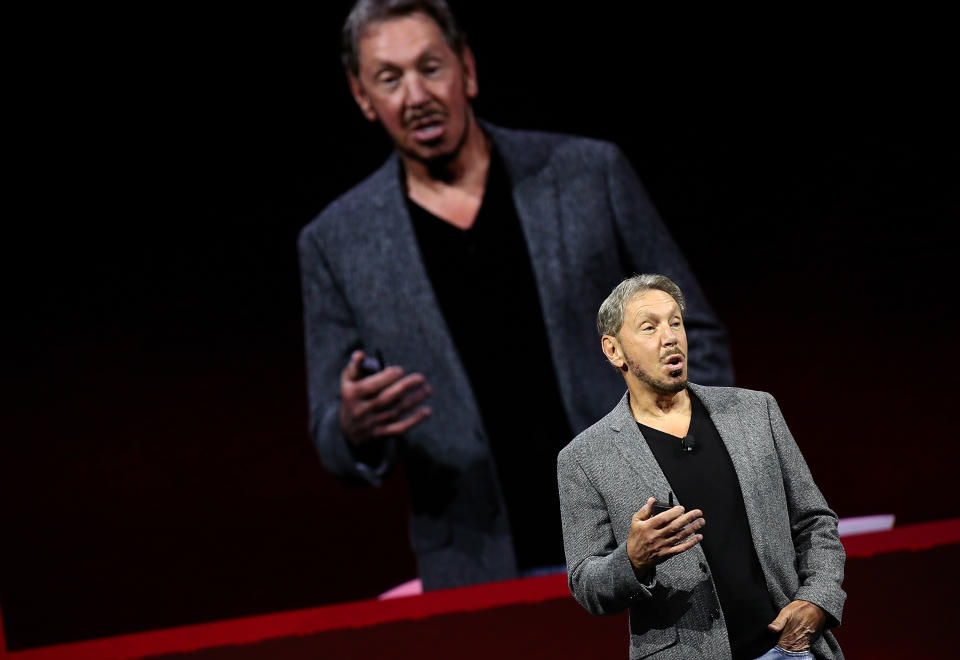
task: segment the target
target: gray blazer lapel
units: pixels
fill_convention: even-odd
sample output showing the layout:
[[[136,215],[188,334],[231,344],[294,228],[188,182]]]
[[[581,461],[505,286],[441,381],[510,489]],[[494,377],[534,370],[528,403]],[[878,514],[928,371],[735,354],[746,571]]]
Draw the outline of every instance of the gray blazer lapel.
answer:
[[[513,200],[518,213],[530,256],[541,301],[545,313],[550,309],[556,309],[562,302],[565,260],[562,253],[561,228],[556,173],[540,159],[532,158],[529,150],[511,140],[508,134],[484,123],[484,128],[492,138],[497,149],[501,155],[513,188]]]
[[[570,356],[572,346],[581,347],[579,340],[571,343],[569,337],[573,327],[572,316],[579,315],[578,310],[571,308],[569,276],[571,260],[568,250],[564,235],[563,216],[557,171],[547,160],[548,154],[514,138],[509,132],[484,124],[502,157],[513,191],[512,196],[520,221],[530,257],[545,323],[548,327],[547,338],[560,388],[573,429],[578,431],[594,422],[593,412],[598,406],[583,402],[585,397],[599,396],[594,387],[588,392],[582,392],[584,374],[593,372],[584,367],[585,356]],[[614,397],[621,385],[619,381],[602,372],[609,386],[604,392]],[[603,397],[602,407],[608,406],[609,398]]]
[[[407,206],[405,188],[400,179],[401,172],[397,158],[394,154],[378,173],[381,179],[371,200],[374,210],[374,235],[381,237],[375,248],[379,251],[382,268],[370,270],[371,276],[384,278],[374,290],[391,291],[396,295],[384,296],[378,301],[386,319],[393,319],[396,344],[411,344],[410,337],[399,336],[413,332],[418,335],[417,348],[427,365],[440,365],[446,368],[434,370],[438,375],[448,370],[452,378],[452,383],[432,382],[433,387],[452,387],[465,408],[478,416],[469,382],[439,306],[422,258]],[[385,359],[390,362],[392,356],[386,354]]]
[[[643,500],[640,505],[646,502],[646,497],[653,496],[660,502],[666,503],[669,492],[673,490],[638,427],[629,407],[629,394],[625,394],[614,410],[610,423],[614,445],[625,461],[640,477],[639,482],[646,493],[640,493]]]
[[[742,419],[742,405],[729,388],[705,387],[690,383],[690,387],[702,402],[721,437],[730,457],[740,485],[750,530],[759,556],[765,556],[759,551],[766,540],[762,529],[763,513],[760,505],[764,496],[760,489],[762,482],[761,467],[750,450],[750,445],[744,430]]]

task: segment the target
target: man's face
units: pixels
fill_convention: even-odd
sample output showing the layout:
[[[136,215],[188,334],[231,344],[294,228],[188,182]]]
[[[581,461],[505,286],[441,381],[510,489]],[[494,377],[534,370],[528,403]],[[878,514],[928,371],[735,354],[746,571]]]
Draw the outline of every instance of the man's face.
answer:
[[[658,393],[676,393],[687,387],[687,340],[680,310],[672,296],[660,290],[652,290],[632,297],[625,306],[624,321],[618,337],[605,336],[603,342],[604,350],[610,362],[624,371],[627,379],[634,378]]]
[[[469,49],[465,49],[462,60],[446,42],[437,24],[422,12],[370,24],[358,43],[359,77],[349,76],[352,92],[364,115],[371,121],[380,121],[400,152],[409,157],[429,164],[455,158],[464,142],[473,118],[468,100],[475,97],[478,90],[473,59]]]

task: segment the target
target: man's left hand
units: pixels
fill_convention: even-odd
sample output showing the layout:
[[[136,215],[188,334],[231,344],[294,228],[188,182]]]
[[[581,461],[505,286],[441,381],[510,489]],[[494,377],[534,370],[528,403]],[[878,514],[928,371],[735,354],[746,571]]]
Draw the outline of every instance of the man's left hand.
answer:
[[[820,607],[807,601],[798,600],[790,603],[783,608],[773,622],[767,625],[770,631],[780,633],[778,645],[786,651],[800,651],[807,650],[820,635],[825,625],[826,615]]]

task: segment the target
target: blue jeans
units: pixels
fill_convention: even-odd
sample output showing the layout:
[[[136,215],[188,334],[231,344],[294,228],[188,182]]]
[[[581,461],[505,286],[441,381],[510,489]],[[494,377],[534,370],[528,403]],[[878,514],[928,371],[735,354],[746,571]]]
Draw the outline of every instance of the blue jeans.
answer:
[[[566,573],[566,567],[565,563],[560,565],[552,566],[543,566],[524,570],[520,572],[520,577],[533,577],[559,573]]]
[[[778,646],[776,646],[755,660],[783,660],[786,658],[790,658],[804,660],[812,660],[815,658],[810,650],[800,651],[787,651]]]

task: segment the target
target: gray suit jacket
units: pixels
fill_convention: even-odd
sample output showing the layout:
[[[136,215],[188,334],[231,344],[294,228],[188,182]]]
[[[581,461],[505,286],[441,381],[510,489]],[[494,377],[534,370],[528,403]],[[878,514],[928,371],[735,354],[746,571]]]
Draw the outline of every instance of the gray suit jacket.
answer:
[[[651,583],[643,584],[635,577],[625,549],[631,518],[650,496],[659,497],[672,490],[636,424],[626,394],[613,410],[563,448],[558,459],[558,476],[569,585],[574,597],[593,614],[607,614],[630,609],[630,658],[654,657],[660,659],[729,658],[731,654],[723,615],[716,619],[716,592],[702,548],[698,545],[658,565]],[[690,388],[700,397],[727,448],[740,484],[753,541],[774,607],[778,610],[795,599],[817,603],[827,614],[829,627],[839,625],[845,594],[841,588],[845,556],[837,531],[837,519],[821,495],[772,395],[738,388],[706,387],[690,384]],[[835,638],[828,632],[813,645],[813,653],[819,658],[843,658]],[[703,534],[709,534],[709,519]]]
[[[381,349],[388,363],[425,374],[433,388],[431,417],[386,448],[388,460],[404,457],[411,493],[411,537],[425,589],[516,577],[506,512],[482,421],[470,386],[423,265],[407,208],[397,157],[392,155],[381,169],[333,203],[301,232],[299,244],[303,290],[311,433],[325,467],[338,475],[377,483],[377,475],[358,468],[338,425],[339,375],[354,348]],[[601,301],[624,276],[635,271],[663,272],[678,281],[688,299],[687,324],[691,363],[702,367],[697,376],[712,384],[733,382],[725,332],[716,320],[683,257],[665,229],[622,153],[611,144],[567,136],[506,130],[484,125],[506,167],[534,270],[561,395],[571,427],[579,432],[603,414],[619,398],[623,385],[602,357],[593,321]]]

